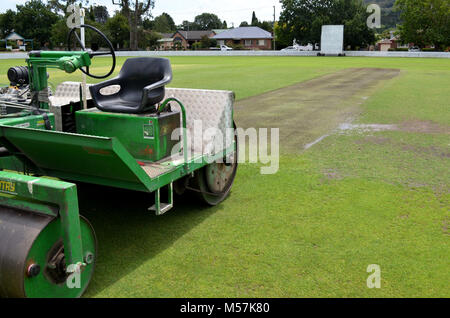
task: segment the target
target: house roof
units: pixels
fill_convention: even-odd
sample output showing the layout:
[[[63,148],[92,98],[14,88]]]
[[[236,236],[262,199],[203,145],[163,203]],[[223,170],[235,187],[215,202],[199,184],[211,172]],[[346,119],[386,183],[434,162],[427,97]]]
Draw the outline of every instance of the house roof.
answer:
[[[13,32],[5,38],[7,39],[5,40],[24,40],[24,38],[15,32]]]
[[[391,44],[392,42],[392,41],[388,39],[384,39],[378,42],[380,44]]]
[[[214,29],[212,30],[215,34],[219,34],[223,32],[228,31],[228,29]]]
[[[162,42],[160,43],[165,42],[172,42],[175,40],[172,38],[162,38],[157,41],[158,42]]]
[[[171,37],[175,34],[173,33],[159,33],[161,34],[161,38],[165,39],[169,38],[173,38]]]
[[[212,32],[211,30],[203,31],[186,31],[178,30],[173,36],[177,33],[181,34],[186,40],[201,40],[202,37],[206,35],[207,36],[209,36]]]
[[[249,27],[241,27],[233,29],[228,30],[214,36],[213,38],[221,40],[221,39],[225,40],[230,39],[236,40],[241,39],[273,39],[272,34],[258,27],[251,26]]]

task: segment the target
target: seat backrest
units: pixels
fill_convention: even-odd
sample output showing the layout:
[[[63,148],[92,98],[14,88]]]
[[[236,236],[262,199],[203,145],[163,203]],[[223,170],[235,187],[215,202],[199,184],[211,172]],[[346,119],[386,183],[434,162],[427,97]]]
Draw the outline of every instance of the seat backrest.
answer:
[[[161,58],[140,57],[142,58],[132,58],[126,60],[118,76],[112,79],[90,86],[91,95],[95,106],[102,111],[121,113],[130,113],[137,114],[157,110],[155,105],[163,100],[165,93],[165,86],[172,81],[172,71],[169,59]],[[105,94],[104,90],[108,90],[112,86],[116,86],[120,86],[120,90],[112,94]]]
[[[143,91],[144,87],[160,81],[162,81],[169,71],[171,74],[171,67],[167,59],[143,57],[141,58],[135,58],[127,59],[122,67],[118,77],[122,80],[120,84],[121,88],[119,94],[120,98],[126,101],[138,103],[144,102],[148,105],[149,101],[144,101]],[[158,95],[163,99],[164,97],[164,88]]]

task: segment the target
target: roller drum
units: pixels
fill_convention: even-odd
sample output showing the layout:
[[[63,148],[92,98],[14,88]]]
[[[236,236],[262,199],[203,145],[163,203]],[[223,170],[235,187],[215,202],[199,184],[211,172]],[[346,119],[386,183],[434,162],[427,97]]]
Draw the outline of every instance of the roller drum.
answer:
[[[6,207],[0,207],[0,297],[26,297],[24,281],[27,276],[27,269],[31,264],[27,264],[28,258],[29,253],[34,243],[40,234],[54,218],[38,214]]]
[[[63,229],[60,218],[43,215],[38,213],[0,206],[0,298],[19,298],[24,297],[69,298],[80,297],[86,289],[93,275],[97,253],[97,243],[94,230],[88,221],[80,216],[81,239],[83,243],[83,260],[85,264],[78,276],[78,283],[73,285],[67,283],[76,278],[69,276],[64,251],[63,236]]]

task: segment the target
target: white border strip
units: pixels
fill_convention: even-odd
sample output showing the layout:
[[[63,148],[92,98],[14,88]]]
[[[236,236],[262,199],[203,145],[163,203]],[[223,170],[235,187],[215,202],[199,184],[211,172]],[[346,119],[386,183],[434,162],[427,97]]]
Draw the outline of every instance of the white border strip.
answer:
[[[116,52],[116,55],[122,57],[132,57],[155,56],[234,56],[316,56],[318,52],[316,51],[291,52],[273,51],[247,51],[243,50],[241,51],[163,51],[120,51]],[[390,51],[345,51],[346,56],[353,57],[387,57],[438,58],[450,58],[450,52],[412,52]],[[21,53],[0,53],[0,59],[25,59],[29,56],[23,52]]]

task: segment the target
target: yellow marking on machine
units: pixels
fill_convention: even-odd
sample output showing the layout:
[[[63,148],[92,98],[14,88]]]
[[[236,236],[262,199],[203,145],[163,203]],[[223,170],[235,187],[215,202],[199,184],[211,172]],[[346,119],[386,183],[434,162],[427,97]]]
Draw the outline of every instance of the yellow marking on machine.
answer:
[[[15,191],[16,185],[14,182],[8,181],[0,180],[0,192],[8,193],[12,194],[16,194]]]

